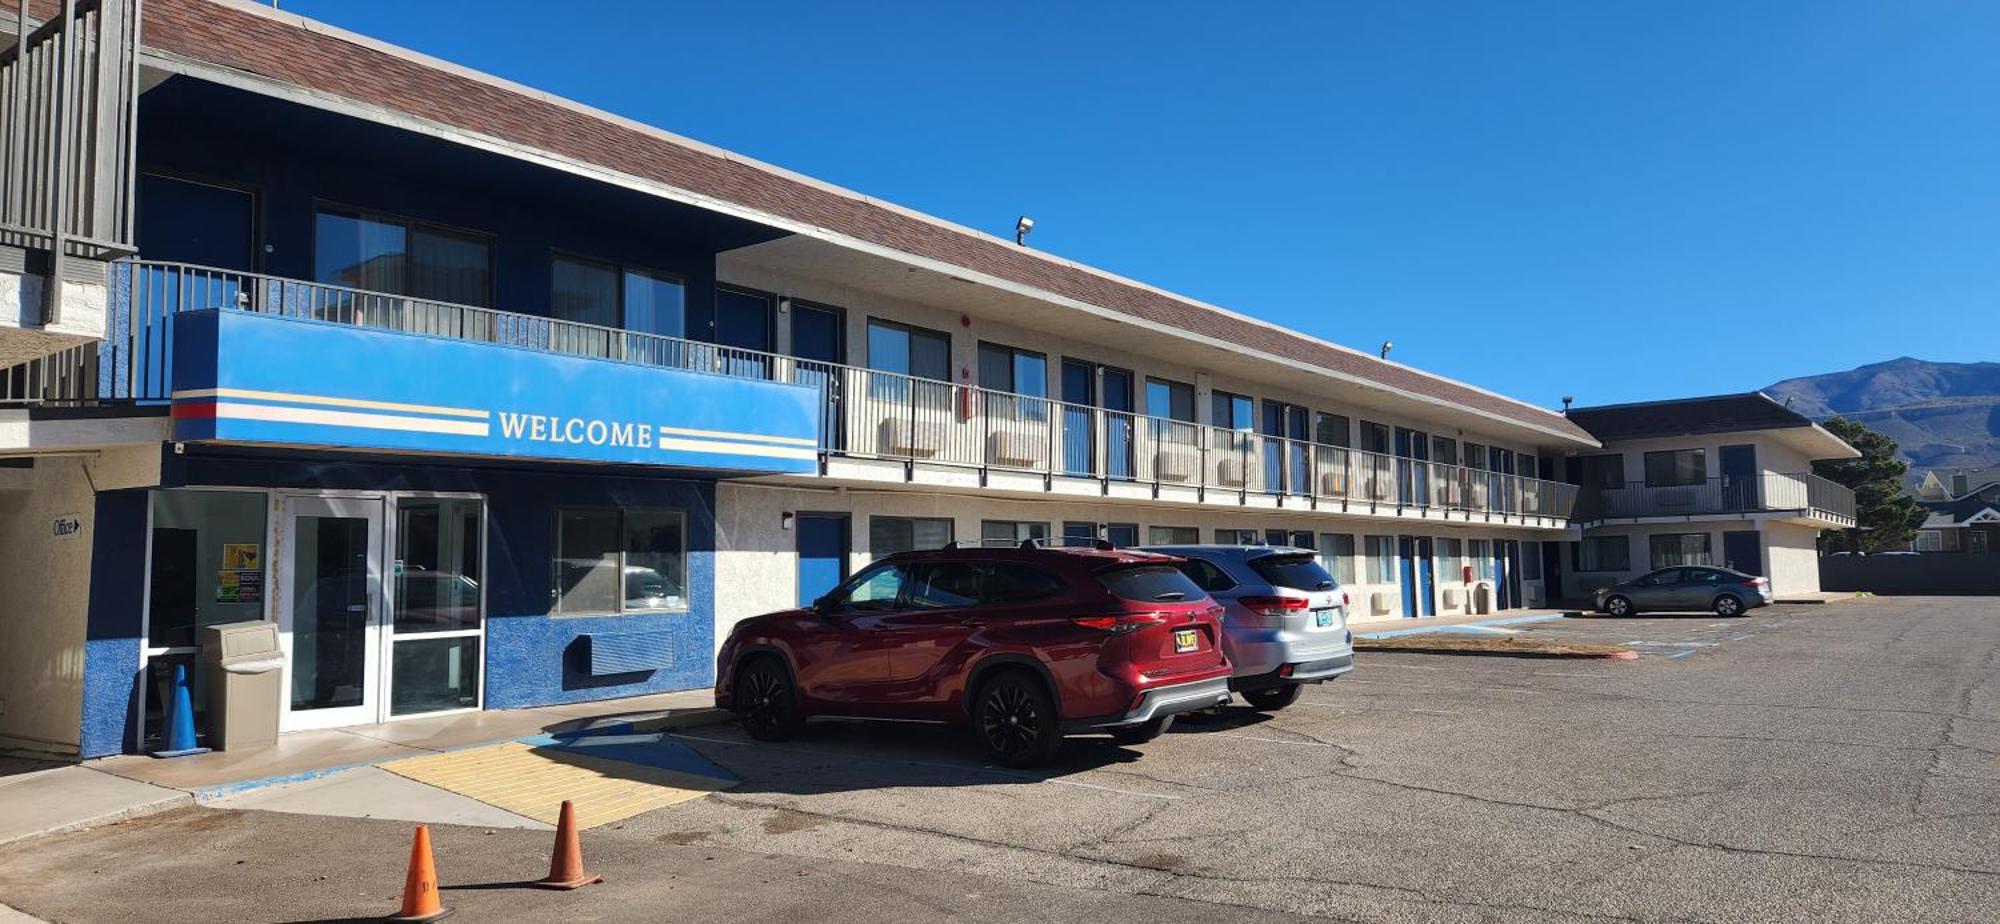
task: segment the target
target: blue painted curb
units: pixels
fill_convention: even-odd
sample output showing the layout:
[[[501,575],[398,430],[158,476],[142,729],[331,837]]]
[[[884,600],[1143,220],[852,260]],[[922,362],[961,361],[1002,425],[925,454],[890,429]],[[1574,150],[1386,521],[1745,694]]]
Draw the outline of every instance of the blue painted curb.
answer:
[[[1426,626],[1403,629],[1357,634],[1356,638],[1367,639],[1380,639],[1434,633],[1455,628],[1500,626],[1551,621],[1559,620],[1565,618],[1561,613],[1510,617],[1466,623]]]

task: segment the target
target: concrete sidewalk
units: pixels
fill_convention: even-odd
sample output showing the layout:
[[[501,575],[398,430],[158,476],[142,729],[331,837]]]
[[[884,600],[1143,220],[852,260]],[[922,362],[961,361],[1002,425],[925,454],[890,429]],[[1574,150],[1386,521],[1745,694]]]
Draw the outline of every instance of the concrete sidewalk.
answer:
[[[546,824],[375,768],[383,763],[523,740],[547,744],[552,736],[636,734],[718,723],[729,717],[713,707],[712,693],[702,690],[530,709],[482,711],[348,728],[283,734],[274,747],[243,751],[225,751],[165,760],[134,754],[72,764],[29,765],[19,760],[0,767],[0,843],[88,827],[199,803],[231,803],[229,807],[506,827],[543,828]]]
[[[1395,618],[1349,623],[1349,628],[1357,638],[1386,638],[1425,633],[1443,628],[1465,626],[1506,626],[1551,621],[1563,618],[1568,611],[1549,609],[1523,609],[1488,615],[1414,618]]]

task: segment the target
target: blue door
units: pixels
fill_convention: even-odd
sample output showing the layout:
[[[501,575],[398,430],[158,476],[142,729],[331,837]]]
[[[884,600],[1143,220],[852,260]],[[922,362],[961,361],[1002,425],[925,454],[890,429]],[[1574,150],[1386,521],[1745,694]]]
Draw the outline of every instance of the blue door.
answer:
[[[1415,542],[1410,536],[1398,537],[1399,579],[1402,601],[1402,615],[1406,618],[1414,618],[1419,615],[1416,598],[1417,578],[1417,566],[1415,560]]]
[[[1419,572],[1418,589],[1418,603],[1421,615],[1425,617],[1435,616],[1436,580],[1433,564],[1433,539],[1426,537],[1416,539],[1415,563]]]
[[[1510,609],[1513,605],[1512,596],[1509,590],[1509,573],[1505,551],[1506,541],[1496,539],[1493,543],[1493,569],[1496,607],[1501,610]]]
[[[843,416],[840,412],[842,380],[835,367],[845,361],[844,338],[844,314],[838,310],[795,301],[792,306],[792,330],[791,355],[806,362],[795,363],[793,378],[795,383],[813,388],[820,395],[821,447],[834,449],[843,448]]]
[[[796,519],[798,566],[797,580],[799,606],[806,606],[837,586],[847,577],[849,519],[846,515],[830,514],[799,514]]]

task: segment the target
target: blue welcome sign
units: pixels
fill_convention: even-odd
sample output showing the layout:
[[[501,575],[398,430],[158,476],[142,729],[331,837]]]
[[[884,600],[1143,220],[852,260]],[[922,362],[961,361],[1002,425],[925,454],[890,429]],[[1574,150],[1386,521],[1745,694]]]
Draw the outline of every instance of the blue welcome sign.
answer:
[[[220,441],[639,464],[776,473],[814,472],[817,458],[820,394],[807,387],[233,310],[180,312],[173,320],[173,435],[177,441]]]

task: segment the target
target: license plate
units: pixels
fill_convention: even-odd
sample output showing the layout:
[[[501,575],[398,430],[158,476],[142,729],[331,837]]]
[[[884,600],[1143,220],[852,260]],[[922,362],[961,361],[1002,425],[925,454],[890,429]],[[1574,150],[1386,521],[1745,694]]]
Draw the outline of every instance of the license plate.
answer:
[[[1175,653],[1184,653],[1196,651],[1199,646],[1199,634],[1197,629],[1179,629],[1174,633]]]
[[[1321,609],[1314,611],[1315,626],[1321,628],[1331,627],[1334,623],[1335,617],[1334,609]]]

